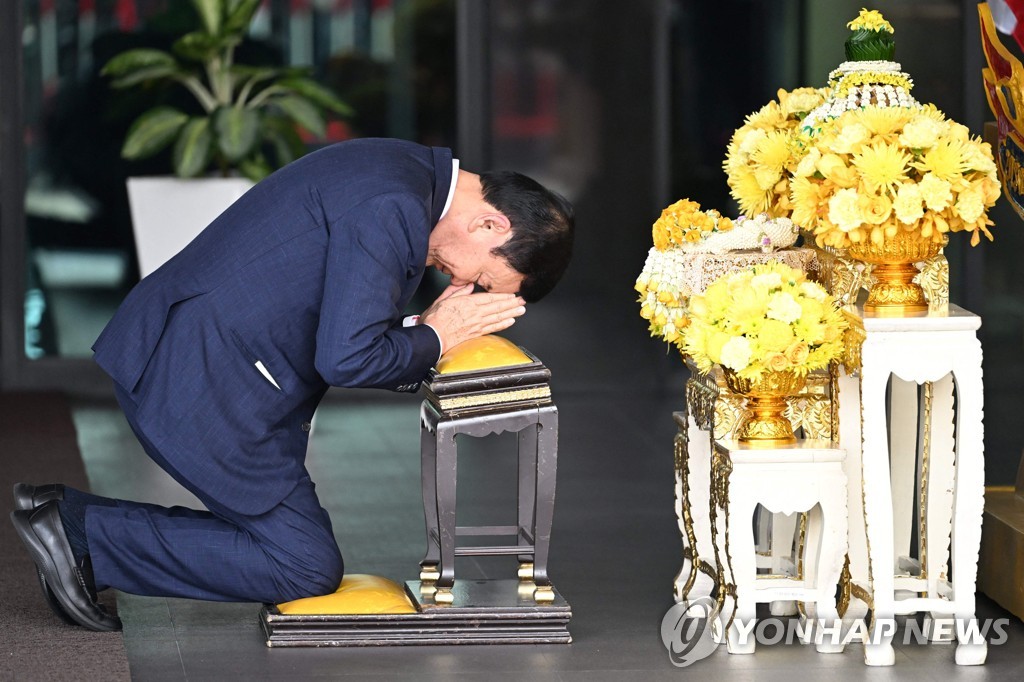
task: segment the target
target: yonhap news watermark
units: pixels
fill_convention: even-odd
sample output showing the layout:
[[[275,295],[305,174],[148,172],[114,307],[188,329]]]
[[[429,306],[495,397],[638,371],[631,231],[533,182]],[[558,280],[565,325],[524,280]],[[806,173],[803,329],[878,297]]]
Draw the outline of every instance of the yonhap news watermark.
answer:
[[[838,647],[854,644],[877,644],[890,641],[907,645],[949,640],[978,642],[985,641],[991,646],[1000,646],[1008,640],[1009,618],[985,619],[951,617],[928,619],[923,623],[910,616],[902,623],[892,619],[878,619],[873,630],[865,619],[858,619],[847,622],[822,618],[768,617],[745,622],[733,620],[735,642],[743,645],[753,638],[757,645],[823,644]],[[683,668],[711,655],[726,636],[715,599],[702,597],[694,600],[673,605],[664,615],[661,625],[661,637],[673,665]]]

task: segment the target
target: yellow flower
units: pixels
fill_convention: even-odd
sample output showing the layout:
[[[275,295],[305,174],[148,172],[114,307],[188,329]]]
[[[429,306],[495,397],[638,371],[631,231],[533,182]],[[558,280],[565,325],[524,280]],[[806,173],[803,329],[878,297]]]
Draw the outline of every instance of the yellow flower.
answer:
[[[943,130],[943,124],[927,116],[917,116],[904,127],[899,139],[900,144],[911,149],[926,149],[932,147],[938,140]]]
[[[914,163],[914,167],[925,173],[930,173],[945,181],[950,181],[961,176],[966,170],[963,151],[964,143],[958,140],[947,138],[940,140],[925,152],[921,160]]]
[[[823,302],[827,299],[828,294],[824,288],[819,284],[815,282],[805,281],[800,284],[800,290],[801,294],[819,302]]]
[[[847,188],[838,190],[829,201],[828,219],[844,232],[848,232],[860,226],[864,221],[860,209],[856,190]]]
[[[996,172],[996,167],[989,143],[972,140],[962,147],[964,165],[967,169],[987,174]]]
[[[756,291],[766,293],[773,289],[777,289],[782,287],[782,276],[777,272],[764,272],[766,273],[756,274],[751,277],[749,284],[750,288]]]
[[[857,168],[867,187],[872,190],[890,190],[905,180],[911,156],[903,151],[898,146],[888,144],[884,142],[876,142],[870,146],[863,147],[860,153],[853,155],[853,165]]]
[[[725,366],[738,372],[746,368],[750,362],[752,351],[749,341],[743,336],[736,336],[729,339],[723,346],[721,352],[721,363]]]
[[[938,212],[943,210],[949,205],[952,200],[951,184],[931,173],[927,173],[918,184],[921,194],[928,209]]]
[[[723,217],[719,219],[717,226],[717,232],[727,232],[733,229],[734,225],[733,221],[727,217]]]
[[[815,226],[821,217],[827,215],[828,209],[828,199],[827,190],[822,183],[803,177],[796,177],[791,184],[791,196],[794,207],[791,218],[795,224],[809,228]]]
[[[787,117],[805,115],[824,102],[825,98],[823,92],[815,88],[805,87],[788,92],[783,89],[778,89],[777,96],[782,111]]]
[[[770,129],[779,127],[785,124],[786,120],[786,116],[779,104],[775,101],[771,101],[756,112],[748,116],[745,120],[746,125],[758,128]]]
[[[670,243],[669,235],[669,231],[663,221],[659,220],[654,225],[652,231],[652,235],[654,246],[660,251],[665,251],[668,247]]]
[[[783,353],[775,351],[771,351],[765,354],[764,362],[768,370],[777,372],[788,370],[791,366],[790,362]]]
[[[869,194],[861,194],[858,199],[859,205],[859,209],[864,218],[864,222],[868,224],[877,225],[886,221],[892,213],[892,203],[885,195]]]
[[[889,141],[892,134],[904,127],[910,117],[905,109],[898,107],[886,107],[870,106],[854,110],[851,118],[867,128],[873,135],[882,137]]]
[[[802,365],[808,358],[809,352],[809,348],[807,344],[799,341],[794,341],[785,351],[785,357],[794,365]]]
[[[838,129],[838,133],[828,146],[832,151],[841,154],[849,154],[856,151],[872,137],[871,131],[865,126],[859,123],[854,122],[843,125]]]
[[[790,325],[782,321],[771,319],[767,319],[762,326],[758,338],[760,344],[765,350],[781,352],[791,344],[794,338],[792,329]]]
[[[857,18],[848,23],[847,26],[852,30],[884,31],[893,34],[895,29],[892,26],[883,16],[879,11],[862,8]]]
[[[923,215],[923,199],[920,187],[915,183],[908,182],[900,185],[893,203],[893,209],[898,220],[905,224],[913,224],[920,220]]]
[[[812,148],[808,153],[804,155],[797,165],[794,174],[797,178],[803,178],[813,175],[816,171],[816,165],[821,158],[821,152],[816,148]]]

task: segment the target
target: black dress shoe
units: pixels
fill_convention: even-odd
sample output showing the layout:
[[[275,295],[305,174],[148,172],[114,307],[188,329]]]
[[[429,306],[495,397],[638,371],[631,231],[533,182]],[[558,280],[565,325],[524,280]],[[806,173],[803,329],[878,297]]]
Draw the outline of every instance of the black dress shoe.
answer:
[[[42,486],[33,486],[22,482],[14,485],[13,493],[16,509],[30,511],[50,500],[62,500],[64,493],[64,484],[50,484]],[[71,625],[77,625],[76,621],[67,614],[46,582],[42,571],[37,569],[37,574],[44,599],[54,613],[64,622]]]
[[[23,483],[16,483],[13,492],[16,509],[23,510],[31,510],[51,500],[64,500],[64,484],[50,484],[39,486],[34,486]]]
[[[19,510],[11,513],[12,523],[55,597],[67,615],[80,625],[95,631],[115,631],[121,629],[121,621],[108,613],[90,596],[89,581],[81,566],[77,565],[60,519],[57,501],[48,501],[33,511]]]

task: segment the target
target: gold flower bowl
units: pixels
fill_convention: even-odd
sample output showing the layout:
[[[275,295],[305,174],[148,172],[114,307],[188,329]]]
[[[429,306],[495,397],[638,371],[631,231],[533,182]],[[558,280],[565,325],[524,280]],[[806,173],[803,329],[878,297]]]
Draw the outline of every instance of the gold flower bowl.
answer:
[[[914,263],[932,259],[937,255],[948,239],[936,243],[930,238],[924,238],[916,231],[900,230],[894,238],[886,238],[881,245],[865,242],[851,245],[848,251],[850,258],[874,265],[872,272],[876,280],[869,293],[863,310],[882,316],[896,317],[926,311],[928,307],[923,288],[912,280],[919,273]]]
[[[791,422],[783,414],[787,406],[787,398],[798,394],[806,383],[806,376],[797,374],[791,371],[764,371],[758,380],[744,379],[731,370],[725,367],[724,373],[726,383],[731,392],[746,397],[746,411],[736,428],[735,433],[738,441],[770,447],[788,445],[796,441]]]

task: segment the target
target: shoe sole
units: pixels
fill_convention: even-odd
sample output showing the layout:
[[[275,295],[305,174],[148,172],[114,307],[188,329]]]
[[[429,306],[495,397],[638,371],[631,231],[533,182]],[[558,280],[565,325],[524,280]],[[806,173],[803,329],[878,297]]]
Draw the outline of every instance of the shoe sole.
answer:
[[[17,533],[28,550],[40,573],[45,577],[47,573],[59,575],[54,561],[49,552],[45,549],[26,518],[24,520],[18,517],[17,512],[12,512],[10,516]],[[115,624],[109,624],[97,621],[77,608],[72,601],[59,580],[55,581],[47,580],[47,584],[67,615],[75,620],[77,624],[95,631],[117,631],[121,629],[119,622]]]
[[[80,624],[69,616],[60,603],[47,583],[43,572],[37,568],[37,576],[43,593],[44,599],[52,611],[66,624],[78,626]],[[23,503],[23,496],[18,488],[23,484],[16,484],[14,488],[14,493],[15,505],[18,510],[33,511],[34,505],[30,499],[27,505]]]

